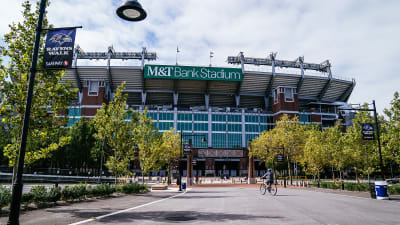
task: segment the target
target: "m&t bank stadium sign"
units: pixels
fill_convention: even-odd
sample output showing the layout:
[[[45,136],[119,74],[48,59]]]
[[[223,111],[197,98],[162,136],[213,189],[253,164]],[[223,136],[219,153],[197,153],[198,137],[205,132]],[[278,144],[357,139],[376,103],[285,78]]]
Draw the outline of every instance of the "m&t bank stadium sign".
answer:
[[[145,65],[144,72],[144,78],[174,79],[200,80],[207,80],[230,81],[242,81],[242,69],[232,68],[207,67],[182,66],[160,65]]]

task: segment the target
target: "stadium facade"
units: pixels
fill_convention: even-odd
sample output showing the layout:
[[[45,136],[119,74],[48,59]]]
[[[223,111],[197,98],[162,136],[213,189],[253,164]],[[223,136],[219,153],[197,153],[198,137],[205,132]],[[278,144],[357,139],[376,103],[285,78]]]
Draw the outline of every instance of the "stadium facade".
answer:
[[[301,123],[308,124],[312,123],[319,124],[323,128],[334,125],[339,116],[339,108],[345,105],[355,86],[355,80],[340,78],[332,75],[330,61],[317,64],[304,62],[304,56],[292,61],[276,59],[276,53],[263,58],[250,58],[241,53],[237,56],[228,56],[229,65],[225,67],[205,66],[193,66],[145,64],[146,60],[151,61],[157,58],[156,53],[149,52],[144,48],[139,52],[115,52],[111,46],[107,52],[85,52],[78,47],[75,52],[74,65],[67,72],[63,79],[71,81],[79,88],[79,100],[70,107],[68,113],[70,117],[69,125],[82,118],[93,118],[103,103],[110,101],[118,85],[125,81],[129,107],[140,110],[148,108],[148,113],[159,132],[165,132],[171,127],[183,134],[184,142],[191,142],[193,147],[192,158],[187,161],[193,171],[188,176],[219,176],[223,175],[236,176],[247,176],[249,167],[248,143],[262,132],[273,128],[276,122],[282,114],[298,115]],[[107,64],[103,66],[76,66],[79,59],[107,59]],[[141,60],[141,66],[111,66],[112,59]],[[255,159],[255,176],[263,173],[265,168]],[[181,168],[186,168],[186,159],[181,161]],[[203,135],[207,141],[202,143]],[[186,169],[182,173],[186,177]]]

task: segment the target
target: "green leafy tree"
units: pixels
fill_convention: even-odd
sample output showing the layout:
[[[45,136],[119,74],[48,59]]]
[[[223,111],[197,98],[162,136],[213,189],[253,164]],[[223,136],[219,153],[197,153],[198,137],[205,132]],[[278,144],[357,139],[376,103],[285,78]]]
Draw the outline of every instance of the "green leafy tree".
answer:
[[[317,129],[310,129],[306,142],[301,162],[304,167],[306,173],[314,176],[320,183],[320,174],[323,170],[327,163],[328,158],[326,149],[324,145],[324,137],[321,131]]]
[[[332,172],[332,179],[335,180],[335,168],[339,170],[339,178],[342,179],[342,171],[347,165],[351,152],[350,148],[345,148],[345,138],[343,135],[341,123],[337,122],[335,126],[327,128],[322,132],[324,137],[323,142],[323,146],[327,154],[327,158],[330,159],[326,161],[331,168]]]
[[[125,88],[125,83],[123,82],[117,89],[113,100],[108,104],[103,103],[102,108],[99,109],[94,119],[94,125],[97,132],[94,136],[100,141],[104,141],[108,146],[112,153],[108,158],[106,162],[107,168],[114,174],[117,182],[117,178],[125,174],[129,174],[128,168],[129,162],[133,159],[135,147],[134,133],[132,132],[136,126],[137,114],[132,112],[128,107],[126,103],[127,95],[122,92]]]
[[[4,154],[9,160],[9,165],[14,166],[18,154],[27,94],[29,74],[32,58],[37,18],[38,20],[38,4],[36,10],[32,11],[32,6],[29,1],[25,1],[22,5],[23,22],[10,24],[10,32],[4,36],[4,40],[5,46],[0,46],[0,52],[1,58],[8,58],[8,65],[0,65],[0,117],[9,130],[11,138],[9,144],[4,147]],[[58,149],[70,141],[70,137],[66,136],[61,137],[55,140],[52,137],[56,136],[59,128],[66,124],[66,117],[58,113],[66,110],[72,98],[76,97],[76,91],[72,91],[72,85],[60,82],[65,71],[44,70],[36,71],[36,78],[31,112],[30,125],[28,133],[25,161],[28,165],[38,160],[49,157],[50,153]],[[38,65],[42,65],[45,32],[42,32],[43,36],[40,43],[39,60]],[[51,27],[45,17],[43,23],[43,28]]]
[[[0,157],[0,165],[3,165],[8,164],[8,160],[7,159],[3,154],[3,150],[5,146],[7,146],[10,142],[11,141],[11,137],[9,131],[6,129],[4,124],[0,122]]]
[[[82,117],[79,121],[74,123],[70,128],[66,130],[67,135],[71,137],[71,141],[60,150],[53,153],[52,164],[57,165],[57,167],[64,167],[66,164],[73,168],[89,168],[98,167],[95,164],[97,160],[97,155],[99,155],[99,147],[97,141],[94,136],[96,132],[93,122]]]
[[[395,92],[394,97],[390,104],[392,104],[390,108],[384,110],[384,113],[388,119],[387,123],[384,123],[383,129],[384,131],[382,135],[383,150],[386,160],[391,162],[393,161],[400,165],[400,99],[399,92]]]
[[[139,161],[142,172],[142,177],[143,177],[142,181],[144,182],[144,174],[148,174],[152,170],[157,170],[161,168],[162,162],[161,158],[161,154],[159,154],[162,142],[162,137],[155,128],[150,116],[149,118],[147,115],[147,108],[143,112],[139,113],[138,120],[135,127],[133,131],[136,145],[137,145],[138,151],[137,157]]]
[[[163,133],[162,138],[162,142],[160,148],[158,148],[160,151],[160,159],[162,160],[162,164],[166,165],[167,166],[168,178],[168,184],[172,183],[171,182],[171,171],[173,167],[177,165],[181,153],[180,148],[181,145],[180,140],[180,136],[179,134],[175,134],[175,132],[174,128],[170,128],[170,130]]]
[[[280,120],[276,122],[276,127],[275,127],[278,145],[284,148],[284,152],[287,160],[288,166],[288,171],[291,182],[292,182],[292,177],[291,164],[294,162],[300,162],[302,156],[306,138],[307,132],[305,132],[306,127],[299,124],[299,120],[297,116],[291,118],[285,113],[280,119]]]
[[[362,138],[361,128],[361,124],[366,123],[373,123],[374,125],[374,120],[371,116],[369,112],[364,111],[360,111],[355,117],[353,121],[353,126],[347,129],[347,132],[345,136],[345,147],[349,149],[350,153],[351,165],[355,170],[356,174],[356,178],[358,181],[358,174],[361,173],[361,175],[367,175],[368,180],[370,180],[370,174],[376,171],[378,167],[379,163],[379,153],[377,147],[376,141],[364,140]],[[366,103],[361,107],[364,109],[368,109],[368,105]]]

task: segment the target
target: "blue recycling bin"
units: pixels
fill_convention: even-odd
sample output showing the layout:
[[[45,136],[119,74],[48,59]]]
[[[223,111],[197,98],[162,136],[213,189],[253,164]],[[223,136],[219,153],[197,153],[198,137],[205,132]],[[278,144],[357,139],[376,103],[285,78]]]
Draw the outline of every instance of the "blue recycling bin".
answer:
[[[182,190],[186,190],[186,183],[184,182],[182,182]]]
[[[386,200],[389,199],[388,192],[388,186],[386,181],[375,181],[375,187],[376,195],[376,199],[382,200]]]

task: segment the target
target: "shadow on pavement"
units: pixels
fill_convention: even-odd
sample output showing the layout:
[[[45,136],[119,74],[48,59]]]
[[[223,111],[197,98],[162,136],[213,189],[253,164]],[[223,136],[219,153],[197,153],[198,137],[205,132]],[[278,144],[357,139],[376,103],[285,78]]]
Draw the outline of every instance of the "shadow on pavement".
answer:
[[[262,219],[281,219],[285,218],[281,216],[267,215],[258,216],[256,215],[234,214],[211,212],[185,211],[165,212],[167,211],[154,211],[150,212],[132,212],[122,213],[115,216],[107,217],[96,221],[99,223],[103,223],[107,224],[111,223],[116,224],[124,222],[132,222],[136,221],[145,220],[167,223],[165,222],[174,223],[184,221],[198,221],[206,223],[219,222],[224,222],[235,221],[239,220],[248,221]]]

